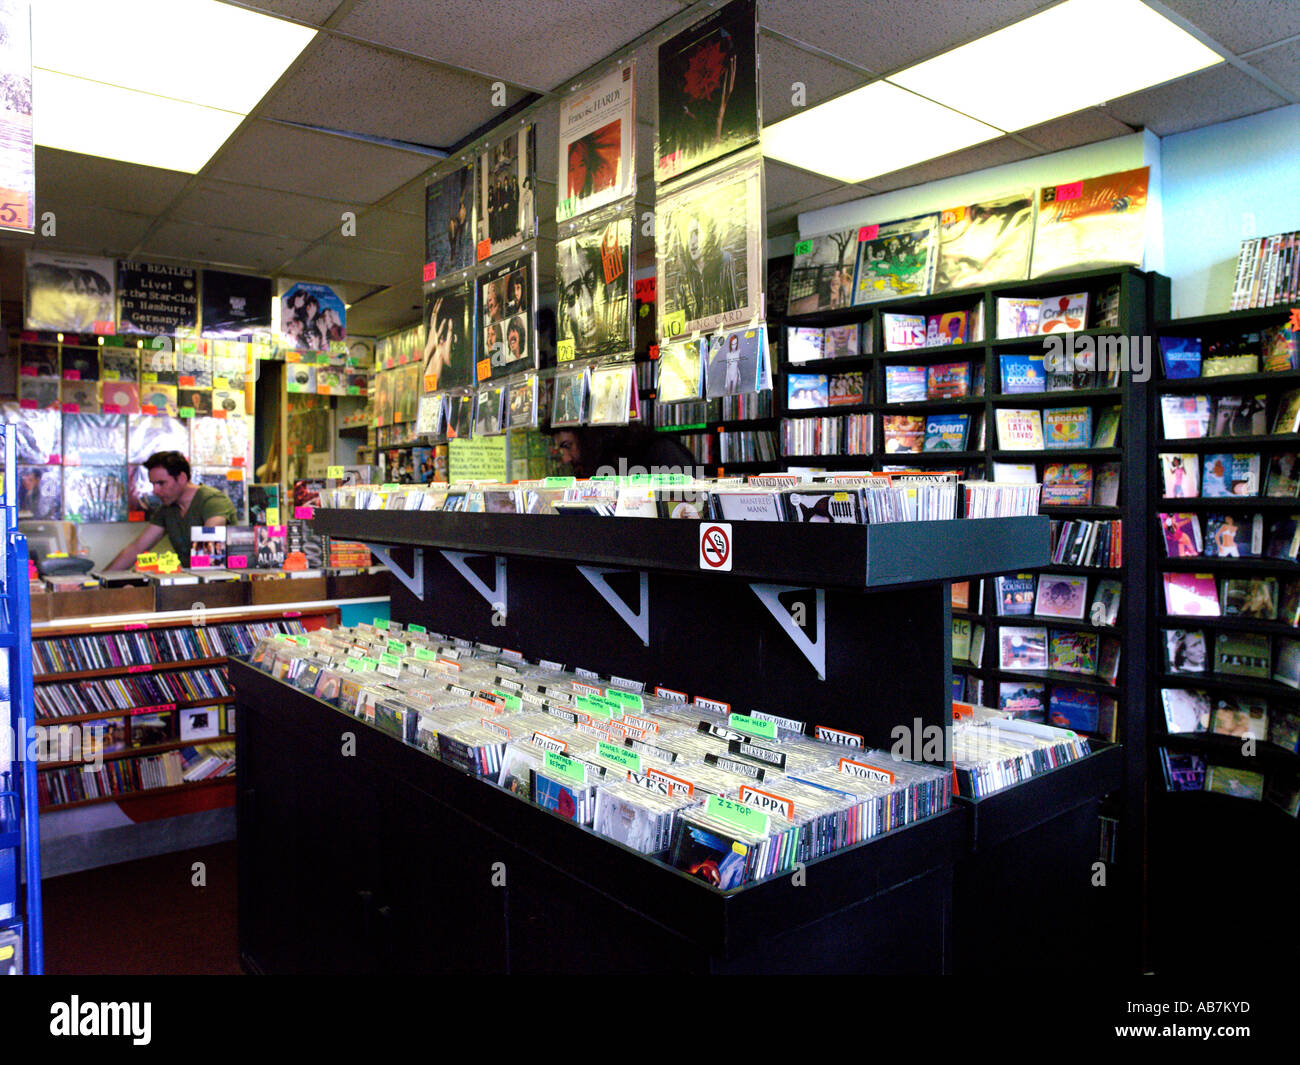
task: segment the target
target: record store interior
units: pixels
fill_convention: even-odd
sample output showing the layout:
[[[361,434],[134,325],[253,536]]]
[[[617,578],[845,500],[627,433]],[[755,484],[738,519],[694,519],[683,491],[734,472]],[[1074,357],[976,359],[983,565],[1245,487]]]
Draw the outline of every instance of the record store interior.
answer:
[[[0,971],[15,975],[606,973],[1170,976],[1277,966],[1284,941],[1212,914],[1229,898],[1264,916],[1293,898],[1300,788],[1300,4],[1278,0],[447,0],[0,0],[0,397],[5,515],[0,620]]]

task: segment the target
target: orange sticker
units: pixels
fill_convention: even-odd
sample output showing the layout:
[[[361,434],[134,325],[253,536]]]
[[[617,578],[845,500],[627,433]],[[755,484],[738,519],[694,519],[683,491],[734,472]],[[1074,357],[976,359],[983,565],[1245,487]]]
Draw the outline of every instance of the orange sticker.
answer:
[[[477,244],[477,260],[480,261],[487,259],[491,253],[491,243],[489,239],[484,239]]]
[[[489,379],[491,372],[491,366],[490,359],[485,359],[477,362],[477,375],[479,381]]]
[[[244,471],[241,469],[228,469],[226,476],[226,480],[233,482],[243,481],[244,477]]]

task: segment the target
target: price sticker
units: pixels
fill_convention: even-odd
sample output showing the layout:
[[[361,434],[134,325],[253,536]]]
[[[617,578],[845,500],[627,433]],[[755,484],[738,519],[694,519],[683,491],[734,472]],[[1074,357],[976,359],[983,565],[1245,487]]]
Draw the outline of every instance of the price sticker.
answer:
[[[685,333],[686,317],[686,310],[680,310],[663,316],[661,334],[666,340],[677,337]]]
[[[576,342],[572,339],[565,339],[557,341],[557,361],[564,362],[573,360],[576,356]]]

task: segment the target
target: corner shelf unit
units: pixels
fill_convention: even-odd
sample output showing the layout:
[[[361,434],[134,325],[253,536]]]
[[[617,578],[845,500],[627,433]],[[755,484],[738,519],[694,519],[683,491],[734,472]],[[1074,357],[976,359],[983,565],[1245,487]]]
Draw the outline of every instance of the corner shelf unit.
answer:
[[[34,721],[50,735],[48,757],[36,767],[41,813],[111,802],[127,803],[206,788],[225,786],[233,802],[233,781],[230,775],[169,785],[147,782],[135,760],[234,741],[234,730],[224,709],[235,702],[225,678],[228,655],[237,654],[263,631],[298,631],[339,622],[337,606],[315,609],[249,610],[206,620],[191,610],[178,617],[157,617],[152,621],[90,620],[81,624],[42,625],[28,649],[37,667],[32,680],[38,689],[55,684],[100,691],[115,704],[112,708],[37,717]],[[112,741],[113,748],[92,756],[86,743],[103,744],[105,740],[86,740],[83,727],[79,743],[60,745],[60,728],[76,728],[121,718],[120,732]],[[180,739],[179,711],[218,707],[219,733],[201,738]],[[112,691],[113,683],[145,678],[181,686],[160,702],[134,702],[129,691]],[[96,795],[86,794],[86,784],[75,777],[88,763],[88,758],[110,768],[105,778],[109,786],[124,789]],[[149,714],[171,714],[166,735],[149,734],[134,746],[132,719]],[[178,676],[202,670],[206,680],[189,691]],[[202,690],[219,682],[226,690],[209,695]],[[58,784],[48,777],[52,774],[63,774]]]
[[[1300,639],[1300,630],[1282,622],[1236,616],[1170,615],[1162,578],[1169,573],[1203,573],[1213,575],[1222,610],[1224,582],[1233,578],[1278,580],[1279,593],[1288,580],[1300,580],[1300,563],[1275,558],[1168,557],[1158,514],[1191,513],[1205,526],[1208,515],[1262,515],[1265,547],[1271,521],[1300,514],[1300,498],[1264,497],[1272,455],[1300,452],[1300,433],[1165,438],[1160,397],[1204,395],[1210,398],[1210,433],[1216,428],[1213,405],[1219,396],[1266,396],[1266,430],[1274,426],[1280,395],[1300,387],[1300,370],[1265,372],[1261,372],[1167,380],[1160,365],[1151,386],[1150,413],[1153,442],[1148,461],[1152,496],[1146,538],[1151,564],[1151,598],[1148,760],[1150,809],[1152,962],[1156,972],[1192,972],[1208,958],[1231,959],[1235,965],[1276,964],[1273,947],[1202,924],[1203,908],[1193,900],[1248,894],[1261,910],[1286,905],[1294,890],[1290,859],[1297,840],[1297,821],[1277,806],[1216,792],[1167,791],[1160,751],[1198,756],[1207,766],[1262,774],[1266,783],[1300,780],[1300,754],[1264,739],[1248,754],[1240,737],[1207,732],[1174,734],[1167,730],[1161,692],[1168,688],[1206,691],[1211,703],[1210,730],[1220,699],[1267,703],[1270,719],[1277,713],[1300,714],[1300,691],[1272,679],[1279,639]],[[1194,454],[1202,477],[1209,454],[1260,454],[1258,494],[1253,496],[1165,498],[1161,455]],[[1290,307],[1274,307],[1155,322],[1155,336],[1201,338],[1202,353],[1210,342],[1234,339],[1288,322]],[[1216,671],[1216,641],[1241,635],[1264,636],[1270,649],[1269,677],[1249,677]],[[1176,629],[1203,631],[1207,658],[1203,674],[1168,671],[1164,633]],[[1185,936],[1189,921],[1203,925],[1193,946]]]

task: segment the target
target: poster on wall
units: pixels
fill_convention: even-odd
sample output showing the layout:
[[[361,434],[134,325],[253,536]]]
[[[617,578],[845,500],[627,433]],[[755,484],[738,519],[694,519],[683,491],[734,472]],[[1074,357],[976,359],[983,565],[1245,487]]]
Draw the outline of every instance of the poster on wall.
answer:
[[[933,292],[944,292],[960,288],[985,286],[1004,281],[1019,280],[1027,277],[1033,233],[1034,197],[1031,189],[975,203],[945,209],[940,216],[939,254]]]
[[[1143,260],[1149,168],[1142,168],[1041,188],[1039,194],[1033,256],[1033,276],[1117,264],[1141,265]]]
[[[471,163],[431,182],[426,187],[425,282],[434,282],[451,273],[472,266],[476,260],[474,239],[476,212],[475,167]]]
[[[532,310],[535,304],[533,278],[533,254],[527,254],[481,275],[478,279],[479,336],[480,342],[477,358],[476,376],[478,381],[506,376],[527,369],[535,369],[538,365],[532,328]]]
[[[28,251],[25,257],[26,305],[25,328],[34,331],[113,334],[115,330],[115,286],[116,264],[112,259],[92,258],[42,252]]]
[[[934,214],[882,224],[865,226],[860,229],[853,302],[855,306],[904,297],[927,295],[932,289],[938,247],[939,215]]]
[[[631,355],[633,339],[631,311],[631,217],[625,216],[574,234],[557,244],[557,359],[560,363],[579,358]]]
[[[559,179],[556,216],[557,221],[564,221],[632,195],[635,191],[635,62],[629,62],[587,85],[579,87],[560,103]]]
[[[322,284],[301,282],[290,282],[284,284],[278,303],[279,320],[277,331],[281,343],[296,350],[327,351],[332,343],[346,341],[346,310],[344,302],[331,287]]]
[[[202,334],[204,338],[227,339],[251,338],[269,333],[272,323],[273,288],[271,279],[204,269],[201,276],[202,286]]]
[[[0,0],[0,231],[33,232],[35,211],[34,146],[32,111],[32,62],[29,0]]]
[[[423,355],[422,383],[424,393],[467,386],[475,381],[473,333],[473,285],[468,282],[425,293],[424,301],[427,332]]]
[[[795,245],[788,296],[788,314],[798,314],[849,307],[852,301],[854,272],[857,254],[858,226],[847,229],[803,239]],[[770,294],[773,308],[786,307],[787,303],[780,303]]]
[[[479,158],[480,187],[477,260],[482,260],[514,247],[533,237],[536,231],[535,126],[529,124],[507,134],[485,148]]]
[[[198,293],[196,271],[190,267],[120,260],[117,264],[118,332],[174,336],[194,333],[198,323]]]
[[[735,0],[661,45],[658,54],[658,130],[655,173],[657,182],[672,179],[706,163],[758,141],[760,124],[757,64],[757,20],[754,0]]]

